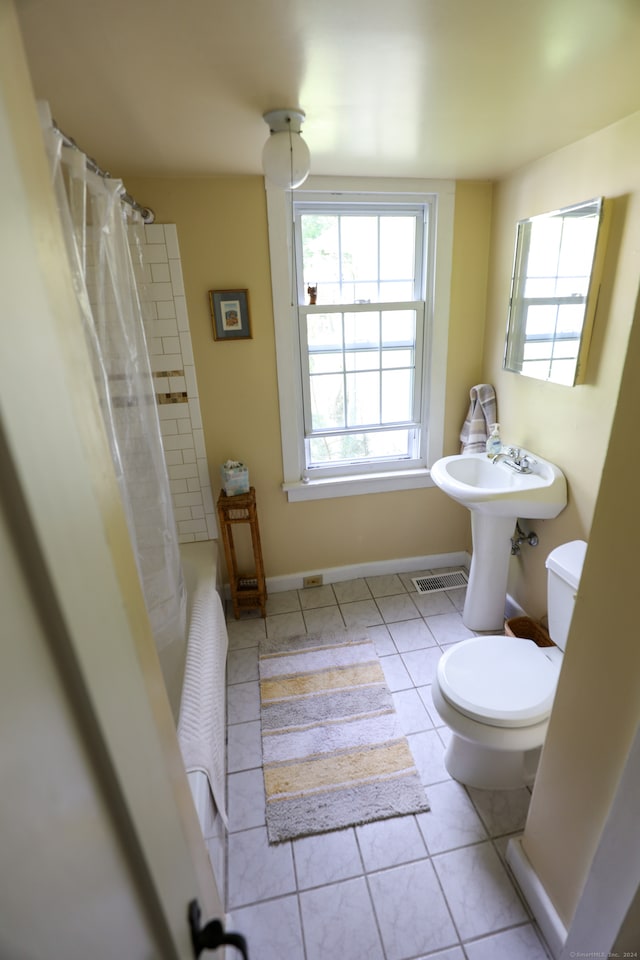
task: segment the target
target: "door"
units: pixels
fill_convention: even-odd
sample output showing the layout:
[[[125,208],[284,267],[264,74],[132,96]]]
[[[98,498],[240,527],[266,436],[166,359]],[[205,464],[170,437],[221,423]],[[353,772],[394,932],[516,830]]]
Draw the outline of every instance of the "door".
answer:
[[[204,919],[222,916],[222,908],[191,798],[145,610],[96,397],[51,190],[34,101],[12,0],[0,0],[0,358],[0,850],[0,956],[13,959],[192,958],[188,903],[198,898]]]

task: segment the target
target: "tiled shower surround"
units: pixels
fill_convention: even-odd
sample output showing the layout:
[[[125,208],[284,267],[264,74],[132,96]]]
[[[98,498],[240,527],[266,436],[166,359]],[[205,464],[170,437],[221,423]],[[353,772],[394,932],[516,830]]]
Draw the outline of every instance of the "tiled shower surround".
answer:
[[[164,448],[179,539],[182,543],[197,540],[217,539],[218,533],[205,449],[198,391],[183,281],[176,226],[172,224],[151,224],[144,227],[145,242],[142,252],[144,266],[140,294]]]
[[[523,831],[530,798],[530,790],[492,791],[465,788],[450,777],[442,761],[449,734],[432,703],[431,686],[438,659],[451,645],[474,635],[462,622],[463,589],[418,596],[411,581],[414,573],[376,576],[269,595],[266,619],[246,616],[238,622],[228,613],[228,787],[229,839],[227,902],[230,915],[228,927],[247,935],[252,960],[320,960],[545,960],[549,958],[529,911],[516,889],[504,857],[508,840]],[[346,628],[365,628],[376,647],[395,706],[431,804],[431,812],[394,818],[271,846],[267,843],[261,752],[258,676],[259,640]]]

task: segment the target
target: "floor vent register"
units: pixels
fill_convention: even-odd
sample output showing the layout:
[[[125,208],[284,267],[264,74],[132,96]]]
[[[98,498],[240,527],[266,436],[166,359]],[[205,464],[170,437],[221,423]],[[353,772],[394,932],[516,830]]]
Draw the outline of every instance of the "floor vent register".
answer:
[[[449,590],[466,587],[468,582],[466,571],[460,570],[440,574],[411,578],[419,594],[425,594]]]

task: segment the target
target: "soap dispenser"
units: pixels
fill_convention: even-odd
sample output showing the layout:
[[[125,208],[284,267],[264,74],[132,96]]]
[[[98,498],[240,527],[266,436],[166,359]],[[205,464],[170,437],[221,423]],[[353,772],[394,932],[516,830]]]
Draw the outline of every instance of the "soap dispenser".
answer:
[[[486,452],[489,457],[493,457],[500,453],[502,448],[502,444],[499,431],[499,423],[495,423],[491,425],[491,431],[486,443]]]

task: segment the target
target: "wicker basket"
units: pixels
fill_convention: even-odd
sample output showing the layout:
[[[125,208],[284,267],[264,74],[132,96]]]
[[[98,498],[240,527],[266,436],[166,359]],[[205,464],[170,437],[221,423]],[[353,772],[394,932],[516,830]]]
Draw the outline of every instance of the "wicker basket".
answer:
[[[532,640],[537,646],[542,647],[551,646],[555,645],[551,639],[548,632],[543,625],[529,617],[523,616],[509,619],[505,623],[505,635]]]

